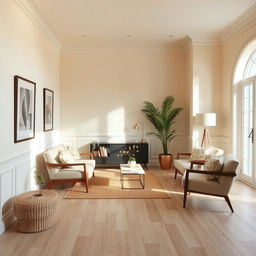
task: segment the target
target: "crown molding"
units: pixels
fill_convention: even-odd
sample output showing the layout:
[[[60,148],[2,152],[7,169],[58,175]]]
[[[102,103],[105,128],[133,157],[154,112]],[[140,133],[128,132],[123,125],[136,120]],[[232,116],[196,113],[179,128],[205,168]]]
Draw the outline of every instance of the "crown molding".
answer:
[[[55,46],[60,50],[62,47],[61,43],[55,35],[47,22],[36,8],[31,1],[25,0],[13,0],[13,1],[27,16],[40,31],[44,34],[47,39],[54,43]]]
[[[223,31],[221,34],[221,41],[225,41],[226,40],[234,37],[244,32],[250,28],[256,26],[256,4],[253,4],[251,7],[244,12],[237,18],[225,29]]]

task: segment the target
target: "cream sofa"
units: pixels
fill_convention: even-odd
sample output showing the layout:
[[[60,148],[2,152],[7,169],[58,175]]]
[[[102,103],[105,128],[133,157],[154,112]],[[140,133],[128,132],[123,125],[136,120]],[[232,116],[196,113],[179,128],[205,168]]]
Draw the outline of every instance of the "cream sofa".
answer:
[[[95,164],[95,160],[91,159],[89,160],[83,159],[74,159],[74,162],[66,163],[61,163],[59,156],[60,152],[67,149],[64,145],[60,145],[52,148],[44,152],[43,155],[48,172],[50,179],[48,186],[51,189],[53,185],[57,183],[68,182],[85,182],[86,189],[88,193],[88,179],[92,178],[94,175]],[[92,155],[89,153],[81,153],[81,155],[89,155],[92,159]]]

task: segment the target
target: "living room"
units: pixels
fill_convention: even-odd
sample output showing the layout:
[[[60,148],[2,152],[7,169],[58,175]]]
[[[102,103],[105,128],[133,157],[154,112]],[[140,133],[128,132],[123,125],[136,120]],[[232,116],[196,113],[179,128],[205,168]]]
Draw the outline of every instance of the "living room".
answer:
[[[0,62],[1,70],[0,116],[1,130],[0,165],[0,199],[1,205],[0,248],[6,249],[5,255],[60,255],[83,255],[86,250],[91,255],[167,255],[167,251],[172,255],[254,255],[256,251],[255,242],[255,189],[256,183],[253,163],[253,134],[248,133],[250,145],[244,143],[242,106],[239,100],[239,88],[254,87],[256,72],[249,72],[250,61],[255,64],[256,34],[256,6],[254,0],[243,0],[205,1],[199,0],[189,1],[167,0],[155,1],[95,1],[5,0],[0,3],[1,58]],[[171,199],[61,199],[68,188],[60,186],[52,189],[60,195],[59,207],[61,212],[57,224],[52,228],[39,233],[24,234],[17,231],[17,222],[13,212],[13,198],[22,193],[39,189],[34,172],[46,168],[42,154],[49,149],[62,144],[71,146],[83,153],[90,153],[92,143],[139,143],[143,137],[148,144],[148,169],[158,174],[161,184],[169,194]],[[233,214],[223,198],[204,196],[192,193],[187,198],[187,206],[183,209],[183,191],[181,174],[174,179],[175,169],[161,171],[157,157],[163,151],[160,139],[146,134],[155,130],[142,111],[144,102],[149,101],[159,108],[166,96],[174,96],[174,106],[182,108],[175,121],[175,137],[171,142],[168,149],[176,161],[178,153],[190,152],[201,145],[203,126],[197,123],[197,113],[216,113],[216,125],[208,128],[212,146],[223,150],[225,154],[233,154],[240,163],[230,197],[234,210]],[[17,138],[18,126],[15,117],[18,107],[14,96],[15,76],[29,80],[34,89],[34,115],[35,125],[32,136],[25,140]],[[47,91],[52,97],[53,120],[51,129],[45,128],[44,111],[44,95]],[[108,237],[108,232],[113,232],[113,238]],[[99,235],[100,241],[93,240]]]

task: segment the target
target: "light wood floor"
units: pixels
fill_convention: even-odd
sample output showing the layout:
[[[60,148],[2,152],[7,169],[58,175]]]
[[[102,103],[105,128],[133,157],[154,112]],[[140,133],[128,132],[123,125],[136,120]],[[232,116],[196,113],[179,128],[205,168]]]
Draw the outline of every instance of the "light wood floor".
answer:
[[[62,198],[64,190],[56,190],[60,194],[59,211],[59,217],[57,225],[50,229],[39,233],[27,234],[17,233],[15,224],[0,237],[0,255],[9,256],[59,255],[63,256],[76,255],[133,255],[137,256],[150,255],[156,256],[161,255],[233,255],[256,255],[256,191],[250,187],[240,182],[236,182],[233,186],[230,196],[235,212],[231,213],[224,199],[193,194],[189,195],[186,209],[182,209],[182,190],[180,186],[180,176],[177,180],[173,180],[173,172],[161,171],[156,169],[154,170],[162,184],[170,193],[170,199],[87,199],[70,200]]]

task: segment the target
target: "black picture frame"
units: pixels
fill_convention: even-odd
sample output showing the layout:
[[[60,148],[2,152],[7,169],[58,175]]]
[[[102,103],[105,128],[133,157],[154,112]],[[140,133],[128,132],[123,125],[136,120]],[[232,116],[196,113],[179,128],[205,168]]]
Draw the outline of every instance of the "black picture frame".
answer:
[[[35,115],[36,93],[36,83],[20,76],[16,75],[14,77],[14,143],[17,143],[35,138]]]
[[[43,90],[43,126],[44,132],[50,131],[53,130],[54,111],[54,93],[52,90],[45,88]]]

